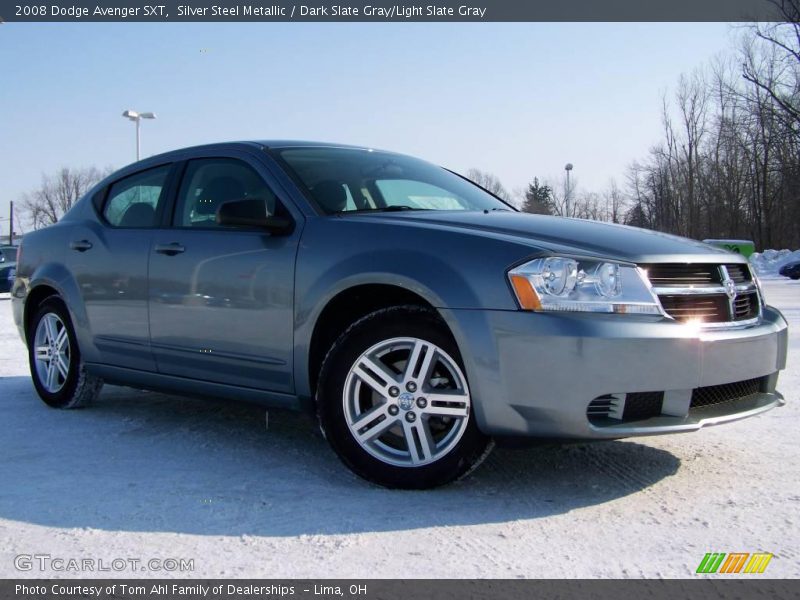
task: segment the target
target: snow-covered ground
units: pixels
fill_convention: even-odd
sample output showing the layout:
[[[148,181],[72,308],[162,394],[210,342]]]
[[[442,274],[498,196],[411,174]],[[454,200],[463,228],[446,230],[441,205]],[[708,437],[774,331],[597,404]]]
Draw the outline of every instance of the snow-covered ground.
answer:
[[[476,473],[455,485],[429,492],[388,491],[364,483],[341,466],[306,416],[272,411],[267,430],[262,409],[107,387],[95,407],[77,411],[50,411],[37,399],[29,379],[23,347],[12,324],[8,299],[0,301],[0,577],[77,577],[80,573],[51,570],[16,571],[14,564],[18,555],[46,554],[52,559],[90,559],[108,568],[114,559],[194,558],[194,573],[166,573],[127,569],[102,576],[287,577],[392,578],[489,577],[691,577],[705,552],[773,552],[767,575],[774,577],[799,577],[800,569],[800,283],[768,277],[764,283],[768,300],[782,309],[792,325],[789,364],[780,381],[788,404],[759,417],[690,434],[600,444],[497,450]]]
[[[768,276],[777,275],[779,270],[782,266],[791,262],[795,262],[800,261],[800,250],[791,251],[787,249],[779,250],[768,249],[761,253],[754,253],[749,260],[751,264],[759,276]]]

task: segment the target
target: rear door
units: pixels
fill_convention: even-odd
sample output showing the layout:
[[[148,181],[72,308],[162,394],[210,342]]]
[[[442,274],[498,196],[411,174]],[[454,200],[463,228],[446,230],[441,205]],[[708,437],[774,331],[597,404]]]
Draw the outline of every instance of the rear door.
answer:
[[[299,214],[293,214],[276,193],[277,185],[263,166],[247,154],[198,158],[186,161],[177,191],[169,227],[158,231],[153,241],[149,259],[150,305],[150,338],[159,373],[195,379],[279,392],[292,392],[293,313],[294,267],[300,229],[297,225],[289,235],[272,235],[264,230],[219,226],[215,220],[216,209],[224,202],[242,199],[263,199],[265,213],[291,217],[299,226]]]
[[[84,304],[93,343],[100,353],[98,360],[102,363],[134,369],[155,371],[155,362],[149,346],[147,273],[152,237],[166,204],[169,182],[173,172],[173,164],[164,164],[134,173],[118,180],[102,191],[97,203],[101,217],[99,221],[87,221],[72,228],[65,259],[76,278]]]

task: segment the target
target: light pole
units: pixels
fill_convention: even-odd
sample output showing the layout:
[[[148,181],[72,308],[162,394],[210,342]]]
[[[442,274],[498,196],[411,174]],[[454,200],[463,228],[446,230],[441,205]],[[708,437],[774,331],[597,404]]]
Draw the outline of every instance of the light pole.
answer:
[[[571,217],[570,202],[570,172],[573,168],[573,164],[568,162],[565,166],[566,176],[566,209],[567,217]]]
[[[123,117],[135,122],[136,128],[136,160],[140,160],[140,123],[141,119],[156,119],[156,115],[151,112],[144,112],[140,113],[132,110],[127,110],[122,113]]]

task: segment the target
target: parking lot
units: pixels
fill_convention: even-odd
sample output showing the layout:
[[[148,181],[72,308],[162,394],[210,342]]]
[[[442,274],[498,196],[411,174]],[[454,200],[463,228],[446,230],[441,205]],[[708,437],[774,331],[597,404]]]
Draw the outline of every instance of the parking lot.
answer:
[[[98,573],[103,576],[416,578],[463,577],[691,577],[706,552],[770,552],[775,555],[766,572],[771,577],[800,577],[800,452],[797,444],[800,415],[800,282],[767,278],[765,285],[768,301],[783,310],[791,325],[789,364],[779,383],[788,405],[756,418],[688,434],[595,444],[556,445],[525,449],[499,449],[471,476],[451,486],[428,492],[393,492],[364,483],[340,464],[307,416],[271,410],[267,424],[263,409],[107,386],[96,406],[76,411],[51,411],[37,399],[29,378],[25,350],[12,323],[8,295],[0,298],[0,577],[78,577],[82,572],[60,569],[52,559],[89,559],[95,570],[125,561],[126,567]],[[192,571],[163,570],[163,559],[192,559]],[[38,554],[51,556],[30,566],[16,557]]]

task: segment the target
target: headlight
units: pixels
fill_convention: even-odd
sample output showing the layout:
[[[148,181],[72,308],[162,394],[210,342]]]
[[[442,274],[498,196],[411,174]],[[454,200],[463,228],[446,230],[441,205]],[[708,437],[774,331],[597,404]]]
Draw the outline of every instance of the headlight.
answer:
[[[509,271],[508,276],[520,306],[525,310],[646,314],[663,315],[660,304],[644,274],[635,266],[602,261],[582,260],[560,257],[549,257],[532,260]]]

